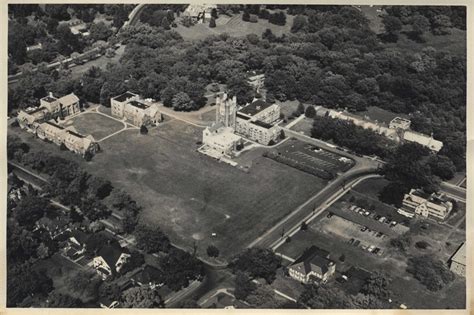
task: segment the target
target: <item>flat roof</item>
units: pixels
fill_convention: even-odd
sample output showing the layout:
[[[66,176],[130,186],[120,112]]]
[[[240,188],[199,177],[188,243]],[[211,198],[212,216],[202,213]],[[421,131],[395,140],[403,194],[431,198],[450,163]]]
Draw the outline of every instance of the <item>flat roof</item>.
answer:
[[[42,100],[47,101],[45,102],[51,103],[57,100],[57,98],[49,96],[45,96],[47,97],[43,97]]]
[[[407,123],[412,122],[408,119],[407,119],[400,117],[396,117],[390,122],[405,122]]]
[[[132,93],[128,91],[118,96],[114,97],[114,100],[116,100],[120,102],[123,102],[130,98],[131,98],[137,95]]]
[[[249,120],[250,118],[247,116],[245,116],[241,114],[238,112],[236,114],[237,117],[245,120]]]
[[[259,120],[255,121],[251,121],[252,124],[262,127],[266,129],[269,129],[274,126],[273,125],[263,122]]]
[[[142,103],[138,101],[133,101],[129,102],[129,104],[135,107],[142,109],[146,109],[148,106],[143,103]]]
[[[269,107],[273,105],[265,102],[261,100],[257,100],[239,110],[240,113],[250,116],[252,116]]]

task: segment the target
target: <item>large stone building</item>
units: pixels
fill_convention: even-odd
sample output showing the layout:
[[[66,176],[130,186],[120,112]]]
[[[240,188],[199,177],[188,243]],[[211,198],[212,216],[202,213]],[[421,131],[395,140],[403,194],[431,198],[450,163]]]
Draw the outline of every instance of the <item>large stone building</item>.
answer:
[[[451,261],[450,266],[450,270],[459,275],[463,277],[465,277],[466,269],[466,243],[463,243],[456,252],[450,260]]]
[[[274,124],[280,118],[280,107],[276,104],[270,104],[260,100],[256,100],[245,106],[238,111],[236,115],[236,124],[235,128],[236,132],[253,141],[255,141],[261,144],[267,145],[272,141],[276,141],[280,134],[280,127]]]
[[[313,246],[302,253],[304,254],[288,267],[290,277],[302,283],[308,283],[316,281],[326,282],[329,278],[335,274],[336,266],[334,262],[329,259],[329,252]]]
[[[411,121],[407,119],[398,117],[394,118],[388,125],[368,119],[368,117],[363,117],[344,111],[339,111],[332,109],[328,109],[321,106],[316,106],[316,112],[318,116],[323,116],[327,115],[332,118],[351,121],[354,125],[371,130],[390,139],[399,143],[408,142],[414,142],[426,147],[435,152],[439,152],[443,146],[442,142],[435,139],[431,136],[426,135],[410,130]]]
[[[162,121],[162,117],[161,112],[159,112],[157,104],[148,105],[141,101],[138,95],[127,91],[124,93],[111,99],[111,111],[112,115],[118,118],[125,119],[134,125],[138,127],[145,125],[157,124]]]
[[[94,155],[98,150],[99,146],[91,135],[85,136],[71,130],[63,128],[63,127],[57,124],[53,120],[40,123],[36,131],[37,136],[41,139],[50,141],[58,145],[62,144],[68,149],[73,152],[84,156],[88,154]]]
[[[236,116],[237,105],[236,104],[236,97],[230,98],[229,99],[226,93],[217,95],[216,102],[217,109],[216,110],[216,120],[211,127],[207,127],[203,132],[203,140],[204,148],[201,150],[211,156],[220,157],[222,156],[231,157],[238,144],[242,142],[242,138],[235,134]]]
[[[56,99],[50,91],[49,95],[40,99],[40,105],[37,107],[31,107],[20,111],[17,117],[17,120],[21,128],[25,129],[31,132],[35,133],[39,123],[42,123],[48,120],[60,117],[66,117],[80,112],[79,98],[73,93],[64,96]]]
[[[420,215],[424,217],[432,217],[437,219],[444,220],[448,216],[451,211],[453,206],[451,202],[447,200],[446,196],[443,194],[439,194],[435,193],[429,194],[421,190],[413,189],[408,193],[410,194],[405,194],[403,201],[403,207],[408,210]]]

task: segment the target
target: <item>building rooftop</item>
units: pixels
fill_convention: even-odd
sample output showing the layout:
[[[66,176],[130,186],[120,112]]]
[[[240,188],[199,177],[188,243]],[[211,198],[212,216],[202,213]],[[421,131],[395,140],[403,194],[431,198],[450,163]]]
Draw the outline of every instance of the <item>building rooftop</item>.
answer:
[[[129,102],[130,105],[135,107],[138,108],[142,109],[146,109],[148,106],[143,103],[134,100]]]
[[[399,117],[395,117],[395,118],[391,120],[391,123],[403,123],[407,124],[412,122],[408,119],[403,118]]]
[[[305,251],[301,257],[293,263],[291,267],[300,271],[306,274],[310,273],[311,271],[315,271],[322,274],[326,273],[328,271],[328,267],[334,263],[328,258],[329,254],[328,252],[316,247],[317,246],[313,246]]]
[[[119,102],[123,102],[133,97],[137,96],[137,95],[128,91],[120,95],[113,98],[115,100]]]
[[[25,110],[24,111],[29,114],[34,114],[41,111],[46,110],[48,110],[44,107],[36,107],[32,108],[28,108]]]
[[[274,126],[272,125],[261,121],[259,120],[255,120],[257,121],[252,121],[251,123],[258,126],[262,127],[266,129],[269,129]]]
[[[98,252],[98,256],[102,257],[109,266],[113,269],[115,269],[115,265],[117,262],[119,258],[125,251],[120,245],[117,241],[111,241],[110,244],[107,244],[102,247]]]
[[[239,110],[239,112],[243,114],[248,116],[252,116],[273,105],[274,104],[270,104],[261,100],[257,100]]]
[[[243,115],[238,112],[237,111],[236,116],[241,119],[248,120],[251,118],[247,116],[245,116]]]
[[[51,103],[57,100],[57,98],[50,96],[45,96],[47,97],[43,97],[42,100],[47,102],[50,103]]]
[[[458,249],[454,255],[453,256],[451,260],[460,264],[466,265],[466,243],[463,243]]]
[[[79,138],[84,138],[85,136],[70,130],[67,130],[68,133]]]
[[[79,102],[79,98],[73,93],[66,95],[60,98],[59,101],[62,105],[68,106],[76,103]]]
[[[63,127],[57,124],[52,122],[53,121],[46,121],[45,123],[52,126],[56,128],[63,129],[64,129]]]

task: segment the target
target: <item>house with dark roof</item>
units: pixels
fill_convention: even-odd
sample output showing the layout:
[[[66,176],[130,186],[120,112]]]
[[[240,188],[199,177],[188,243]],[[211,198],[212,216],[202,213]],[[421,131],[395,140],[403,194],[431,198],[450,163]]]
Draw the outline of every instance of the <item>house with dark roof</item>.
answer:
[[[97,272],[104,280],[113,275],[119,273],[122,268],[128,261],[131,255],[127,251],[126,249],[122,248],[118,242],[111,242],[105,245],[98,251],[97,256],[93,260],[93,265]]]
[[[316,281],[326,282],[330,277],[334,275],[336,266],[334,262],[328,258],[330,253],[315,246],[312,246],[304,252],[302,256],[289,266],[289,275],[294,279],[303,283],[308,283]]]
[[[53,239],[64,232],[68,227],[69,225],[69,220],[66,216],[62,216],[55,218],[49,218],[45,216],[41,218],[36,222],[36,229],[43,229],[48,232],[49,236]]]
[[[151,287],[151,288],[160,287],[163,285],[163,272],[157,268],[154,267],[150,265],[145,265],[140,271],[134,274],[131,278],[132,282],[140,286],[147,285]]]
[[[64,233],[60,236],[63,238],[66,238],[65,244],[63,248],[63,254],[68,257],[74,260],[78,259],[85,253],[86,247],[86,243],[90,236],[91,235],[77,229],[68,233]]]

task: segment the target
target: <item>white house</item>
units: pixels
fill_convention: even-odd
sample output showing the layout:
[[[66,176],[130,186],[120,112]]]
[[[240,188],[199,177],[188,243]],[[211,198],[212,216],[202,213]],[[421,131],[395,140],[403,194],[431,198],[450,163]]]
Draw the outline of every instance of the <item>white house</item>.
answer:
[[[122,268],[128,261],[130,257],[130,254],[126,253],[119,244],[118,242],[111,242],[110,244],[106,244],[100,249],[97,256],[93,260],[93,266],[97,272],[104,280],[113,275],[120,272]]]

